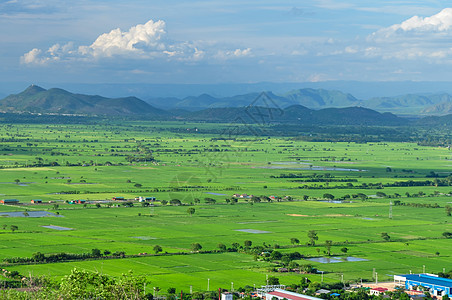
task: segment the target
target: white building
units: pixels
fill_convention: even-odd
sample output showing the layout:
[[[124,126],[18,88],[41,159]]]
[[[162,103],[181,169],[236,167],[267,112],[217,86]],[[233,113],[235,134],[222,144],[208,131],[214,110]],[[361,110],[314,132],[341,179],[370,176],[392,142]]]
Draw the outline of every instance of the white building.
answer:
[[[320,299],[322,298],[318,298],[309,296],[280,289],[276,289],[272,291],[267,293],[266,292],[265,298],[266,296],[266,300],[272,300],[276,298],[276,299],[280,300],[284,299],[291,300],[313,300]]]

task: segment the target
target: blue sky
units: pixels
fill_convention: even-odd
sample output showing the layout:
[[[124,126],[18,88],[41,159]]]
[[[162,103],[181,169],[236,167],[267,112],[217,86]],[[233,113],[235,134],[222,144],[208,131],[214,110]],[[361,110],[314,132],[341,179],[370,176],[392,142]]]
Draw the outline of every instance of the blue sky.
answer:
[[[346,1],[326,0],[298,1],[235,1],[170,1],[141,0],[118,1],[12,0],[0,0],[0,81],[28,82],[133,83],[209,83],[298,82],[341,80],[376,81],[451,81],[450,70],[452,66],[452,8],[452,4],[445,1]]]

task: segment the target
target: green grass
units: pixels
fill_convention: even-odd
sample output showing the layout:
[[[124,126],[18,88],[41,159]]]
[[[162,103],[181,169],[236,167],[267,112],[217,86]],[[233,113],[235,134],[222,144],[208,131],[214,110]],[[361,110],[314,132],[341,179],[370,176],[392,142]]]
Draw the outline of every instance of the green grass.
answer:
[[[233,140],[216,140],[219,136],[204,134],[213,124],[190,124],[150,122],[131,122],[122,124],[99,124],[96,128],[82,125],[0,125],[0,198],[16,198],[27,205],[0,206],[0,212],[43,210],[59,213],[61,217],[17,218],[0,217],[0,259],[11,257],[29,257],[38,251],[46,254],[62,252],[77,253],[91,252],[93,248],[113,251],[124,251],[128,254],[152,253],[155,245],[162,245],[164,253],[189,252],[192,243],[199,242],[205,250],[215,250],[220,242],[228,246],[250,240],[256,245],[278,245],[290,247],[290,238],[297,237],[302,245],[280,250],[284,252],[297,251],[306,256],[322,256],[326,239],[334,241],[333,256],[344,256],[340,249],[345,246],[349,249],[347,256],[363,257],[369,261],[327,264],[311,263],[324,273],[326,281],[338,281],[343,274],[346,280],[371,279],[374,267],[382,280],[391,280],[390,275],[421,271],[424,264],[428,273],[451,269],[452,240],[442,239],[442,232],[452,231],[451,217],[447,217],[444,207],[452,202],[450,186],[388,187],[382,189],[344,188],[345,182],[305,182],[299,178],[275,178],[282,174],[294,173],[306,176],[329,174],[337,179],[354,179],[354,185],[396,182],[434,180],[427,176],[432,171],[443,176],[450,175],[452,153],[447,148],[425,147],[409,143],[348,143],[306,142],[285,138],[237,137]],[[23,274],[47,275],[59,278],[75,267],[99,271],[115,276],[130,270],[147,276],[155,286],[200,290],[206,289],[207,279],[211,278],[211,288],[236,286],[265,284],[265,275],[278,276],[283,284],[298,282],[306,275],[272,273],[268,271],[273,265],[267,262],[254,260],[253,256],[241,253],[215,253],[98,260],[7,267]],[[65,204],[66,200],[85,199],[91,201],[107,200],[118,195],[132,200],[137,196],[153,196],[160,200],[180,199],[184,204],[191,205],[198,197],[202,203],[192,206],[169,206],[143,207],[137,202],[134,207],[108,207],[101,201],[101,207]],[[241,199],[234,206],[224,201],[235,193],[274,196],[292,196],[295,202],[253,203]],[[371,198],[364,201],[355,199],[352,203],[335,203],[321,202],[325,193],[331,193],[337,198],[362,192]],[[407,206],[392,206],[393,219],[389,219],[389,202],[395,199],[406,203],[437,204],[442,208],[418,208]],[[138,157],[150,149],[156,160],[130,163],[125,159],[129,156]],[[319,237],[316,247],[306,247],[308,230],[315,230]],[[70,232],[47,229],[44,224],[74,228]],[[401,198],[375,198],[377,191],[392,196],[397,193]],[[270,233],[256,234],[236,231],[240,229],[262,230]],[[217,205],[204,205],[204,197],[216,199]],[[381,232],[387,232],[393,241],[384,243]],[[41,199],[46,203],[39,205],[29,205],[31,199]],[[406,197],[405,193],[414,194],[424,192],[424,197]],[[193,207],[197,210],[192,217],[187,214],[187,207]],[[182,129],[180,134],[166,131],[169,127]],[[18,225],[19,231],[11,232],[10,225]],[[320,275],[307,275],[314,280],[320,280]],[[185,128],[200,128],[198,134]],[[306,194],[310,201],[301,201]],[[317,189],[299,188],[306,185]]]

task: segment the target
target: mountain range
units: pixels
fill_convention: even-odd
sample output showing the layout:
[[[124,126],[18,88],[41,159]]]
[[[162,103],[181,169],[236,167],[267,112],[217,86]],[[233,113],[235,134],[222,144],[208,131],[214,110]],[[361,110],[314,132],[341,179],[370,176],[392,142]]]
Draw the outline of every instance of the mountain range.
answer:
[[[289,91],[278,95],[271,92],[265,92],[268,97],[271,98],[274,106],[284,109],[293,105],[300,105],[305,106],[311,109],[338,108],[357,106],[368,108],[381,112],[390,112],[395,114],[411,116],[444,115],[452,113],[452,96],[446,93],[428,94],[408,94],[391,97],[376,97],[365,100],[361,100],[348,93],[344,93],[340,91],[334,90],[304,88]],[[178,98],[152,98],[146,101],[156,107],[164,109],[179,109],[191,111],[195,111],[208,108],[231,107],[242,107],[248,105],[258,98],[261,93],[247,93],[249,94],[238,95],[230,97],[215,97],[207,94],[203,94],[199,96],[191,96],[180,99]]]
[[[397,116],[391,112],[418,114],[445,115],[452,112],[452,96],[445,93],[428,95],[408,94],[403,96],[372,98],[365,101],[357,99],[353,95],[334,90],[314,89],[309,88],[293,90],[279,95],[270,92],[254,93],[218,98],[206,94],[182,98],[156,98],[144,101],[135,97],[109,98],[96,95],[75,94],[59,88],[52,88],[47,90],[36,85],[32,85],[20,93],[9,95],[0,101],[0,112],[25,113],[124,116],[140,116],[144,119],[156,119],[167,120],[171,119],[216,122],[230,122],[236,120],[241,120],[247,123],[284,124],[357,125],[405,125],[411,123],[408,119]],[[440,124],[450,124],[451,117],[446,116],[441,118],[425,118],[430,124],[440,120]]]

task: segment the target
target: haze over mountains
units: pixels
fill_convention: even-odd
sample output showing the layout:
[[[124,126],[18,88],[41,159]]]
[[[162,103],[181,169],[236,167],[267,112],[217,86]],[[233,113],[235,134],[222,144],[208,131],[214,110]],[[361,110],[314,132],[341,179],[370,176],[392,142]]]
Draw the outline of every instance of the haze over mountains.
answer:
[[[446,115],[452,112],[452,96],[446,93],[427,95],[410,94],[394,97],[373,98],[368,100],[360,100],[350,94],[335,90],[315,89],[308,88],[292,90],[281,94],[275,94],[271,92],[250,93],[228,97],[217,98],[207,94],[182,98],[154,98],[146,101],[133,97],[109,98],[96,95],[75,94],[59,88],[52,88],[47,90],[35,85],[31,85],[21,93],[8,96],[0,101],[0,111],[16,113],[71,114],[86,115],[141,116],[146,118],[220,122],[230,122],[231,120],[242,119],[257,123],[263,115],[262,110],[267,114],[265,122],[270,123],[312,124],[327,125],[403,125],[408,124],[408,120],[394,114],[417,115]],[[444,123],[449,123],[450,118],[448,116],[441,118],[427,119],[431,124],[439,120]]]
[[[272,99],[273,105],[280,108],[286,108],[292,105],[302,105],[312,109],[335,108],[340,108],[358,106],[367,108],[382,112],[389,112],[401,115],[444,115],[452,113],[452,96],[446,93],[430,94],[409,94],[392,97],[375,97],[368,100],[359,100],[350,94],[335,90],[316,89],[307,88],[293,90],[280,94],[275,94],[269,91],[265,93]],[[147,101],[152,105],[164,109],[179,109],[193,111],[208,108],[231,107],[243,107],[254,101],[261,93],[249,93],[247,94],[218,98],[207,94],[203,94],[199,96],[190,96],[182,99],[176,98],[154,98]]]

